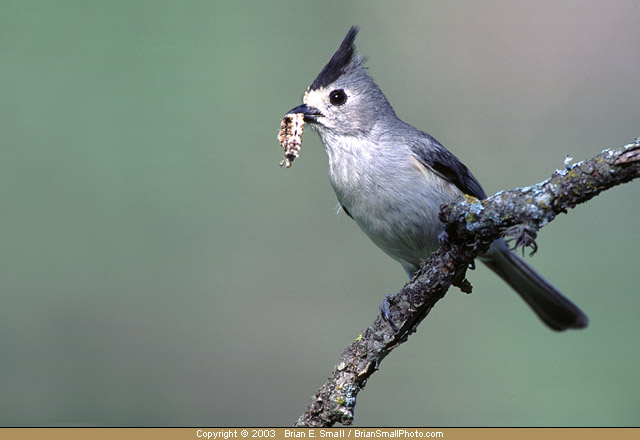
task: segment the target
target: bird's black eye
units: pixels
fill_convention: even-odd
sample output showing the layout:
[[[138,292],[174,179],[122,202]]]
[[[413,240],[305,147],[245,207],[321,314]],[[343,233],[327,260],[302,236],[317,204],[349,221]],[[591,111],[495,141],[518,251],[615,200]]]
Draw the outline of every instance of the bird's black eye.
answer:
[[[347,96],[343,89],[337,89],[339,90],[335,90],[330,93],[330,101],[332,105],[334,105],[338,106],[342,105],[346,102],[347,98]]]

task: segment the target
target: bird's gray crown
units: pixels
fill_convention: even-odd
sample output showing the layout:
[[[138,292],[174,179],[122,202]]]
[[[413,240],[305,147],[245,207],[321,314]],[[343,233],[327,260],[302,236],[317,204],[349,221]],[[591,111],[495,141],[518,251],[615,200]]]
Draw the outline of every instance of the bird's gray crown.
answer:
[[[329,61],[315,79],[309,88],[311,90],[317,90],[322,87],[326,87],[335,81],[341,76],[350,70],[361,65],[363,60],[362,57],[355,54],[355,40],[358,30],[358,26],[352,26],[338,49]]]

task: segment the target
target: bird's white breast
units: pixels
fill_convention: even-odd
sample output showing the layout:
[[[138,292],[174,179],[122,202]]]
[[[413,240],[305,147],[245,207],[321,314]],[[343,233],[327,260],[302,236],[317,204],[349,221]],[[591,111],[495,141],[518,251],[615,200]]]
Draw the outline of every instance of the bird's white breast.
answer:
[[[329,157],[330,179],[339,201],[347,210],[363,231],[384,251],[397,260],[409,271],[415,270],[438,246],[437,238],[442,229],[438,216],[440,206],[459,196],[461,192],[421,163],[403,146],[380,146],[359,138],[344,137],[334,138],[324,135],[323,140]]]

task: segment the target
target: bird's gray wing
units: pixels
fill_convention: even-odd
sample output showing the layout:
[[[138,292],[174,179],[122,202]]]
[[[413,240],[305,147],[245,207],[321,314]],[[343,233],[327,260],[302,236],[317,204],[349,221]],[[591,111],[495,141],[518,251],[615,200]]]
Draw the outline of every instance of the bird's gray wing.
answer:
[[[433,137],[423,132],[424,137],[418,141],[414,142],[410,145],[410,149],[413,155],[424,165],[431,169],[443,178],[453,184],[464,193],[480,199],[486,199],[486,194],[477,180],[460,160],[443,146]]]

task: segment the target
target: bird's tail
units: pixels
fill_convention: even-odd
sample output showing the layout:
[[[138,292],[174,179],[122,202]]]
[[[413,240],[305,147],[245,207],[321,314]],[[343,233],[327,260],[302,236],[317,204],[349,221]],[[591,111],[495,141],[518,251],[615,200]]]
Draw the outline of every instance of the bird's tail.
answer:
[[[589,319],[582,311],[537,272],[524,260],[508,249],[504,241],[500,240],[492,244],[489,252],[479,259],[511,286],[527,303],[545,324],[557,331],[586,328]]]

